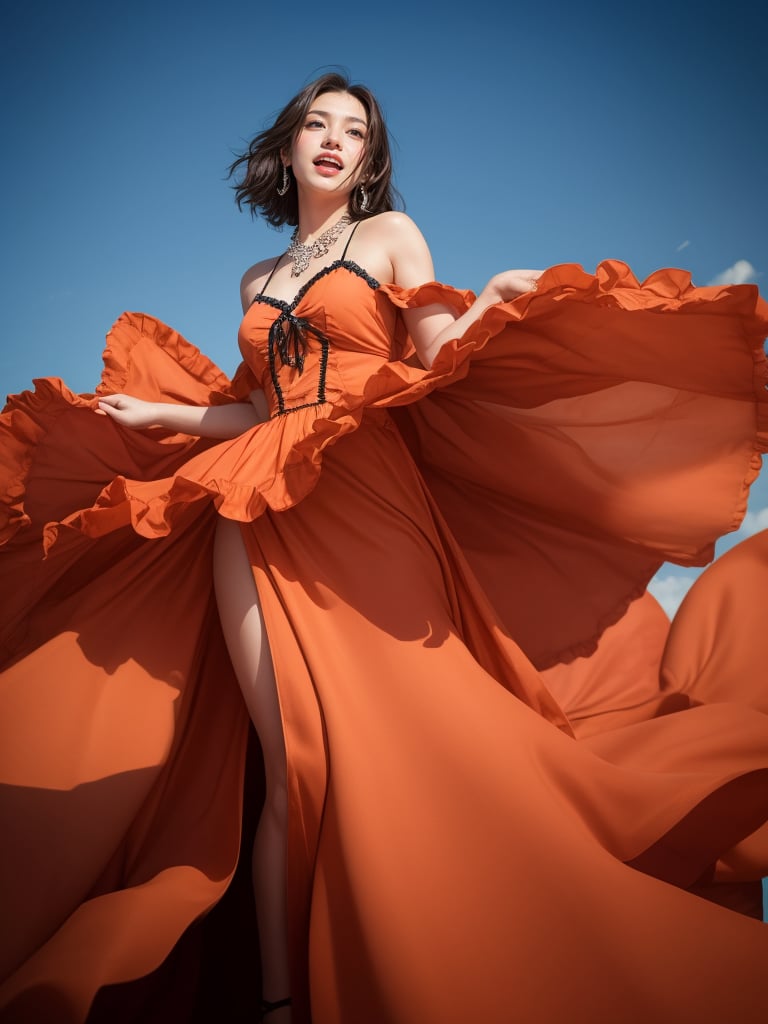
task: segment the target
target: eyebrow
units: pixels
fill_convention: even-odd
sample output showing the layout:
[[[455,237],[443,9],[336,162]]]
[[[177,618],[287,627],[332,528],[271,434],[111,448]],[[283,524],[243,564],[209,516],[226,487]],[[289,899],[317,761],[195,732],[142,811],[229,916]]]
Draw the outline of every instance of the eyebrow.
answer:
[[[312,114],[321,115],[327,118],[331,116],[328,111],[313,109],[308,111],[306,116]],[[358,118],[350,115],[344,119],[349,122],[352,121],[365,125],[367,128],[367,122],[363,119]]]

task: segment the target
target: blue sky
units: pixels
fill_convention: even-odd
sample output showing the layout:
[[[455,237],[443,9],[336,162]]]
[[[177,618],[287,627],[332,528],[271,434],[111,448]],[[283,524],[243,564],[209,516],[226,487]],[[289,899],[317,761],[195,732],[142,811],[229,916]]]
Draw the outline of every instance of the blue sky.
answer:
[[[238,213],[224,177],[232,156],[309,78],[338,65],[378,93],[394,137],[398,187],[432,247],[438,279],[477,290],[496,270],[576,261],[590,270],[604,257],[625,259],[641,278],[660,266],[684,265],[702,285],[728,271],[768,288],[767,117],[768,16],[762,3],[568,3],[402,3],[342,5],[221,0],[214,4],[150,0],[55,3],[31,1],[3,11],[0,51],[4,156],[0,200],[4,326],[0,386],[5,393],[22,390],[34,375],[60,375],[76,390],[91,391],[98,379],[104,334],[123,309],[144,310],[172,324],[230,373],[237,362],[238,282],[244,267],[285,247],[288,239]],[[749,527],[768,526],[768,485],[755,488]],[[668,571],[677,581],[692,574]]]

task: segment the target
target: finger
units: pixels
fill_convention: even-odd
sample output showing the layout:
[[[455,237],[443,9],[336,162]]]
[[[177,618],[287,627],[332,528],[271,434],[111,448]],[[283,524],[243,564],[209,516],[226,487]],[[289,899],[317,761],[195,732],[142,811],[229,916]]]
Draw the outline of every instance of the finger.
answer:
[[[534,291],[538,289],[538,283],[540,278],[544,272],[542,271],[533,271],[529,273],[529,290]]]
[[[106,415],[113,419],[117,418],[122,411],[118,405],[110,403],[100,400],[99,405],[95,412]]]

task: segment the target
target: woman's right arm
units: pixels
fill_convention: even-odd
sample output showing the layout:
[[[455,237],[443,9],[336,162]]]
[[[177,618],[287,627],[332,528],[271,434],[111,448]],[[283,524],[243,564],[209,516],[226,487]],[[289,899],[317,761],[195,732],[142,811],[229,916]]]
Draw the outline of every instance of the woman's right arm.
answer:
[[[122,393],[99,398],[97,412],[108,416],[121,425],[132,429],[161,428],[188,435],[218,439],[232,439],[270,418],[263,390],[253,390],[248,403],[240,402],[221,406],[201,407],[158,402],[148,402]],[[246,271],[241,281],[240,291],[243,311],[247,310],[274,261],[273,257],[256,264]]]
[[[159,402],[149,402],[124,394],[105,396],[99,399],[97,412],[108,416],[123,426],[135,429],[158,427],[188,435],[220,439],[229,439],[240,435],[268,418],[263,392],[253,390],[248,403],[240,402],[218,406],[189,406]]]

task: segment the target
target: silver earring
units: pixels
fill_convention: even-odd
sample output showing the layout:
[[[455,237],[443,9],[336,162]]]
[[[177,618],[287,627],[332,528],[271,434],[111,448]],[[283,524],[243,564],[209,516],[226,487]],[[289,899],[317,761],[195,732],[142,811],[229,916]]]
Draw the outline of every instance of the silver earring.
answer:
[[[286,166],[282,164],[282,179],[281,183],[276,190],[278,195],[282,197],[288,192],[290,185],[290,178]]]
[[[362,182],[359,186],[359,204],[361,212],[367,211],[369,202],[369,198]]]

